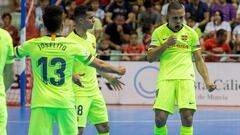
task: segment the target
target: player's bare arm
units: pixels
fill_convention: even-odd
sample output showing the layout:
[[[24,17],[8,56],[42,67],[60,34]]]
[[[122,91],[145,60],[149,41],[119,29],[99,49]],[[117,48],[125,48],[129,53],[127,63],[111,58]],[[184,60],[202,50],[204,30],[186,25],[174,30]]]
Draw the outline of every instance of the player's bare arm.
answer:
[[[150,45],[150,48],[147,53],[147,60],[150,62],[152,62],[158,58],[159,58],[160,55],[169,47],[176,44],[177,40],[176,36],[172,35],[174,36],[170,36],[165,43],[164,43],[159,47],[155,47]]]
[[[198,71],[202,77],[204,81],[206,86],[209,91],[210,92],[214,91],[216,89],[216,85],[212,82],[210,81],[206,65],[203,59],[201,54],[201,50],[198,50],[193,53],[194,55],[194,57],[196,62],[196,66]]]
[[[97,58],[96,57],[90,65],[91,66],[96,68],[96,69],[104,72],[113,73],[120,75],[124,75],[126,71],[126,70],[124,66],[120,66],[116,67],[109,64]]]

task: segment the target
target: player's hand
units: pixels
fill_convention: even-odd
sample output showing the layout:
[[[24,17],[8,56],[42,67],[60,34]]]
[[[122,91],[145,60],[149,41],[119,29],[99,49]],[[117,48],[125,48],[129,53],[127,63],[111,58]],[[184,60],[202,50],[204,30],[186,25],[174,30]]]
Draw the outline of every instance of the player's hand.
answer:
[[[111,77],[109,78],[108,79],[109,84],[113,86],[114,90],[119,90],[117,91],[122,90],[122,86],[125,86],[125,84],[118,79],[121,79],[121,77]]]
[[[123,66],[119,66],[118,69],[118,73],[116,74],[123,75],[126,73],[126,68]]]
[[[80,80],[81,76],[84,76],[84,74],[76,74],[72,75],[73,84],[74,83],[83,88],[84,87]]]
[[[211,82],[207,82],[206,85],[207,88],[209,92],[211,92],[215,90],[216,89],[216,85],[215,84]]]
[[[169,47],[176,44],[177,40],[177,38],[174,34],[173,36],[171,36],[167,39],[166,43],[168,47]]]

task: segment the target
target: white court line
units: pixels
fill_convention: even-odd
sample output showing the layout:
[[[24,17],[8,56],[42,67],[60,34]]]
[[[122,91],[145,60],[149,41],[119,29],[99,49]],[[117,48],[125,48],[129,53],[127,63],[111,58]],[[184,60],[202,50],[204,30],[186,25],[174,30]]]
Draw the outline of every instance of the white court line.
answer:
[[[194,120],[194,122],[237,122],[239,121],[240,123],[240,119],[209,119],[207,120]],[[144,120],[134,121],[124,120],[116,121],[112,120],[114,121],[110,121],[110,123],[153,123],[153,120]],[[29,121],[8,121],[8,123],[29,123]],[[178,123],[181,121],[179,120],[168,120],[167,123]]]

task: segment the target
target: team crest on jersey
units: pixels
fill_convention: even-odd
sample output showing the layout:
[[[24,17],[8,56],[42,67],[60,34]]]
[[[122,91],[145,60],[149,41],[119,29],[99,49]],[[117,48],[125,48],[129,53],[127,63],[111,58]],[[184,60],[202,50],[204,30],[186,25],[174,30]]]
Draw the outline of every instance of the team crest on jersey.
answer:
[[[186,41],[188,38],[188,36],[186,35],[182,35],[181,38],[182,40]]]

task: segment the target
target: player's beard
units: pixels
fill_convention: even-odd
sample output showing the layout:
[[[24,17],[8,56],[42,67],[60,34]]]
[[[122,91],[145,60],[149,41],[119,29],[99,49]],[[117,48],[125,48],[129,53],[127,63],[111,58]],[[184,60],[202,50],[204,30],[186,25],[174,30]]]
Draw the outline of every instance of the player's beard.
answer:
[[[174,30],[177,31],[178,31],[182,28],[182,24],[177,24],[174,26]]]

